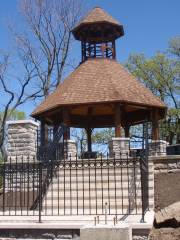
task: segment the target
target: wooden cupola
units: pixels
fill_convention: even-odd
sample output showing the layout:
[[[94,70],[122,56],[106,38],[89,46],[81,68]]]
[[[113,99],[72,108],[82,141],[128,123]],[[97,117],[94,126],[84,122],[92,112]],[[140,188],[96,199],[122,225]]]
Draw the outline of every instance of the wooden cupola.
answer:
[[[82,62],[90,58],[105,58],[116,59],[116,55],[115,40],[120,37],[124,35],[124,32],[123,27],[119,22],[114,19],[102,9],[98,7],[96,7],[72,30],[72,32],[74,36],[77,40],[81,41],[82,57]]]

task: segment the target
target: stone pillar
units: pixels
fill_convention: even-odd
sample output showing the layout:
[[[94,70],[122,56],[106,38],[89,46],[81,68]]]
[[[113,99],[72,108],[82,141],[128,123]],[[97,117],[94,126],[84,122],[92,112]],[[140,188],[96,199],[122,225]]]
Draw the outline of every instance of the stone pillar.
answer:
[[[127,156],[128,155],[129,157],[130,148],[129,143],[130,145],[130,138],[120,137],[121,138],[114,137],[116,138],[111,138],[113,139],[109,141],[109,151],[110,157],[116,156],[114,157],[119,157],[121,156],[122,158]]]
[[[17,156],[19,158],[23,156],[23,158],[36,156],[37,132],[37,131],[39,124],[36,122],[32,120],[19,120],[15,121],[9,121],[7,122],[8,128],[8,132],[7,143],[8,145],[7,150],[8,160],[11,156],[12,161],[13,159],[14,161]]]
[[[166,155],[166,147],[168,146],[168,142],[167,142],[163,140],[152,140],[149,144],[149,155],[152,156],[161,156]]]
[[[65,143],[65,154],[67,157],[68,159],[71,155],[71,159],[75,159],[77,155],[77,148],[75,140],[68,139],[70,140],[66,140]],[[67,149],[66,151],[66,147],[67,145]]]

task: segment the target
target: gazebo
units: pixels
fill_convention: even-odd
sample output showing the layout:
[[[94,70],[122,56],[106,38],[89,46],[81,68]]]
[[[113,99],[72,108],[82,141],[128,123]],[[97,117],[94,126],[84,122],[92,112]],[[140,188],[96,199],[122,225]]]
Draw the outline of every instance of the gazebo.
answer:
[[[166,111],[166,105],[123,67],[116,59],[116,46],[115,41],[124,35],[123,26],[99,7],[95,7],[72,31],[75,38],[81,42],[82,59],[78,67],[59,85],[55,91],[51,94],[33,111],[32,116],[41,122],[41,139],[44,145],[45,137],[45,125],[49,125],[54,126],[54,133],[59,125],[63,124],[70,128],[73,127],[86,129],[88,142],[88,152],[92,152],[91,141],[91,133],[93,128],[100,128],[115,127],[115,138],[119,140],[122,136],[121,128],[125,129],[125,137],[129,138],[129,127],[147,121],[152,122],[152,132],[153,140],[159,140],[158,120],[164,118]],[[66,139],[70,139],[70,134],[66,134]]]

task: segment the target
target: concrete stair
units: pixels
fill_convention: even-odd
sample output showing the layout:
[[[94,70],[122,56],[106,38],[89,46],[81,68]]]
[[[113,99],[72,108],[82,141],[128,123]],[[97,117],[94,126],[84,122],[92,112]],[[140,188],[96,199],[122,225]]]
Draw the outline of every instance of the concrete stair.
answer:
[[[131,167],[122,166],[124,167],[109,168],[105,167],[101,169],[97,169],[89,167],[83,168],[58,168],[49,186],[46,194],[43,199],[43,213],[46,215],[65,215],[98,214],[100,215],[105,213],[105,203],[107,203],[107,214],[142,214],[141,183],[140,170],[138,165],[135,170]],[[154,206],[154,183],[153,164],[149,161],[149,206],[152,210]]]

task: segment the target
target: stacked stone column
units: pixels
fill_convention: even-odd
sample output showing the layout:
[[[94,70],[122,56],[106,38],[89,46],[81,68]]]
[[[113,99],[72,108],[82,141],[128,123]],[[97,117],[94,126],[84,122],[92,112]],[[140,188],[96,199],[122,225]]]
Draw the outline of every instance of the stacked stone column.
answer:
[[[109,142],[109,151],[110,157],[123,158],[129,156],[130,148],[129,143],[130,145],[130,138],[120,137],[116,137],[112,138]]]
[[[65,150],[64,148],[66,155],[67,153],[67,158],[75,159],[77,156],[77,149],[76,142],[74,140],[70,139],[65,141],[68,141],[66,142],[65,143]],[[66,148],[67,146],[67,150]]]
[[[7,149],[8,159],[14,160],[23,156],[24,158],[28,157],[32,158],[36,156],[37,144],[37,130],[39,125],[37,122],[30,120],[20,120],[16,121],[11,121],[7,122],[8,128],[8,140],[7,138],[8,147]]]
[[[149,155],[152,156],[162,156],[166,155],[166,147],[168,146],[168,142],[167,142],[163,140],[152,140],[149,144]]]

